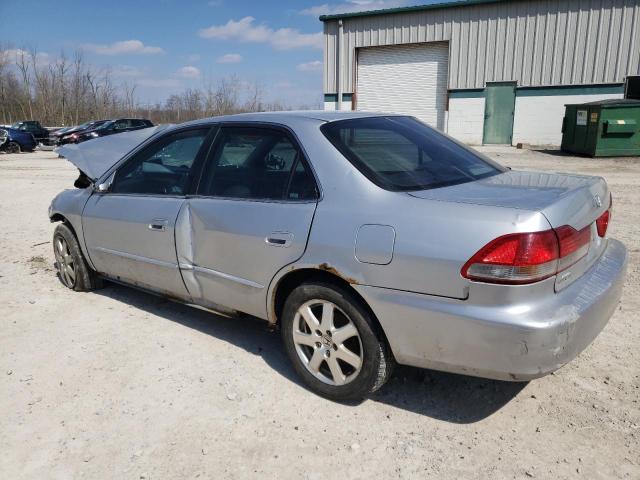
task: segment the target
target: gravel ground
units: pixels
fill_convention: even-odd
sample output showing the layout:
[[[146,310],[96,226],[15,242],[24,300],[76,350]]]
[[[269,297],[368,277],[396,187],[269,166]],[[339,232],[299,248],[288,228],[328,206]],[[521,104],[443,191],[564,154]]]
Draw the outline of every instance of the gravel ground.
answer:
[[[372,398],[358,405],[333,404],[306,391],[295,377],[276,336],[262,322],[226,319],[117,285],[92,293],[75,293],[63,288],[55,275],[50,240],[53,229],[46,216],[49,202],[59,190],[71,187],[77,171],[51,152],[0,156],[0,468],[0,478],[125,478],[136,479],[177,478],[408,478],[640,478],[640,301],[637,294],[640,280],[640,158],[596,160],[562,156],[550,151],[533,152],[499,148],[483,150],[503,164],[516,168],[601,175],[607,179],[614,193],[614,212],[611,235],[624,241],[631,253],[628,279],[621,305],[600,337],[575,361],[554,374],[527,384],[507,383],[401,367],[386,386]]]

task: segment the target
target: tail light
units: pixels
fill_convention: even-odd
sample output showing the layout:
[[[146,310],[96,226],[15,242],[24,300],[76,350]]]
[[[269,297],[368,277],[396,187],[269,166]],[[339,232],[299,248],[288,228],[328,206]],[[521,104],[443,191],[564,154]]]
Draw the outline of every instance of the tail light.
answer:
[[[559,228],[540,232],[508,234],[497,238],[478,251],[473,257],[466,262],[461,271],[461,275],[468,279],[492,283],[513,284],[524,284],[536,282],[552,276],[574,264],[588,253],[590,241],[590,225],[579,231],[566,225]]]
[[[600,237],[604,237],[606,234],[608,226],[611,216],[613,207],[612,200],[612,196],[610,196],[610,204],[609,209],[602,214],[596,221],[597,232]]]
[[[570,226],[566,225],[555,229],[558,238],[560,255],[558,261],[558,273],[568,268],[586,255],[589,248],[591,236],[591,224],[579,231]]]

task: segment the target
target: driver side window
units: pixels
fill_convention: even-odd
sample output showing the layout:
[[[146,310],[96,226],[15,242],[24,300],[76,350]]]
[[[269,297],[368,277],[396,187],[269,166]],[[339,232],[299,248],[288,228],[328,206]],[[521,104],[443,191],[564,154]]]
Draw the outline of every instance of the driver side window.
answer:
[[[116,173],[111,189],[112,193],[159,195],[184,195],[188,186],[194,162],[208,132],[207,128],[176,133],[159,140],[143,150],[122,166]]]

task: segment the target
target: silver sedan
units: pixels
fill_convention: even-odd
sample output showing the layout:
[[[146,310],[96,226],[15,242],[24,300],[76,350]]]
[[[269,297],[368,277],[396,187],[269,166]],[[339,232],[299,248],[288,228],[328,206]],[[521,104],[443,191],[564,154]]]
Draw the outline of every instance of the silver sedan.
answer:
[[[56,226],[53,243],[59,277],[64,285],[78,291],[94,290],[105,278],[226,315],[249,314],[279,326],[285,348],[297,373],[311,390],[335,400],[361,398],[383,386],[396,363],[491,378],[520,381],[536,378],[560,368],[586,348],[604,327],[619,302],[628,256],[623,244],[606,236],[613,201],[603,178],[510,171],[411,117],[350,112],[284,112],[217,117],[174,126],[156,127],[61,148],[59,152],[81,170],[73,190],[64,191],[53,200],[48,214]]]

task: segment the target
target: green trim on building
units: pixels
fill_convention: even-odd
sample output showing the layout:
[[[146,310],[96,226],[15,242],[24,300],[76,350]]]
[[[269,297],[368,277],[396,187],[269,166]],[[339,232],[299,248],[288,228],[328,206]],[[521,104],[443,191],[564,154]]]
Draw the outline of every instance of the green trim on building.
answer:
[[[619,84],[572,85],[554,86],[530,87],[516,87],[516,97],[547,96],[584,95],[615,94],[624,94],[624,84]],[[449,98],[485,98],[485,88],[476,88],[474,89],[452,89],[448,91]],[[337,93],[324,93],[324,102],[337,102]],[[343,93],[343,102],[351,102],[353,97],[353,93]]]
[[[455,90],[449,90],[449,98],[484,98],[485,96],[484,89],[457,89]]]
[[[605,84],[583,85],[569,85],[550,87],[517,87],[517,96],[552,96],[575,95],[587,95],[610,94],[624,94],[624,83],[618,84]]]
[[[322,15],[319,17],[320,21],[325,21],[346,18],[376,16],[403,13],[407,13],[437,9],[458,7],[482,4],[502,3],[509,0],[453,0],[455,1],[444,2],[425,5],[403,7],[347,13],[326,15]]]
[[[586,95],[617,94],[624,94],[624,84],[619,84],[574,85],[531,87],[516,87],[516,97],[549,96]],[[454,89],[449,91],[449,98],[485,98],[485,89]]]
[[[338,94],[334,93],[325,93],[324,96],[324,101],[327,102],[337,102],[338,96]],[[352,101],[352,98],[353,94],[351,93],[343,93],[342,96],[342,101],[344,102],[348,102]]]

